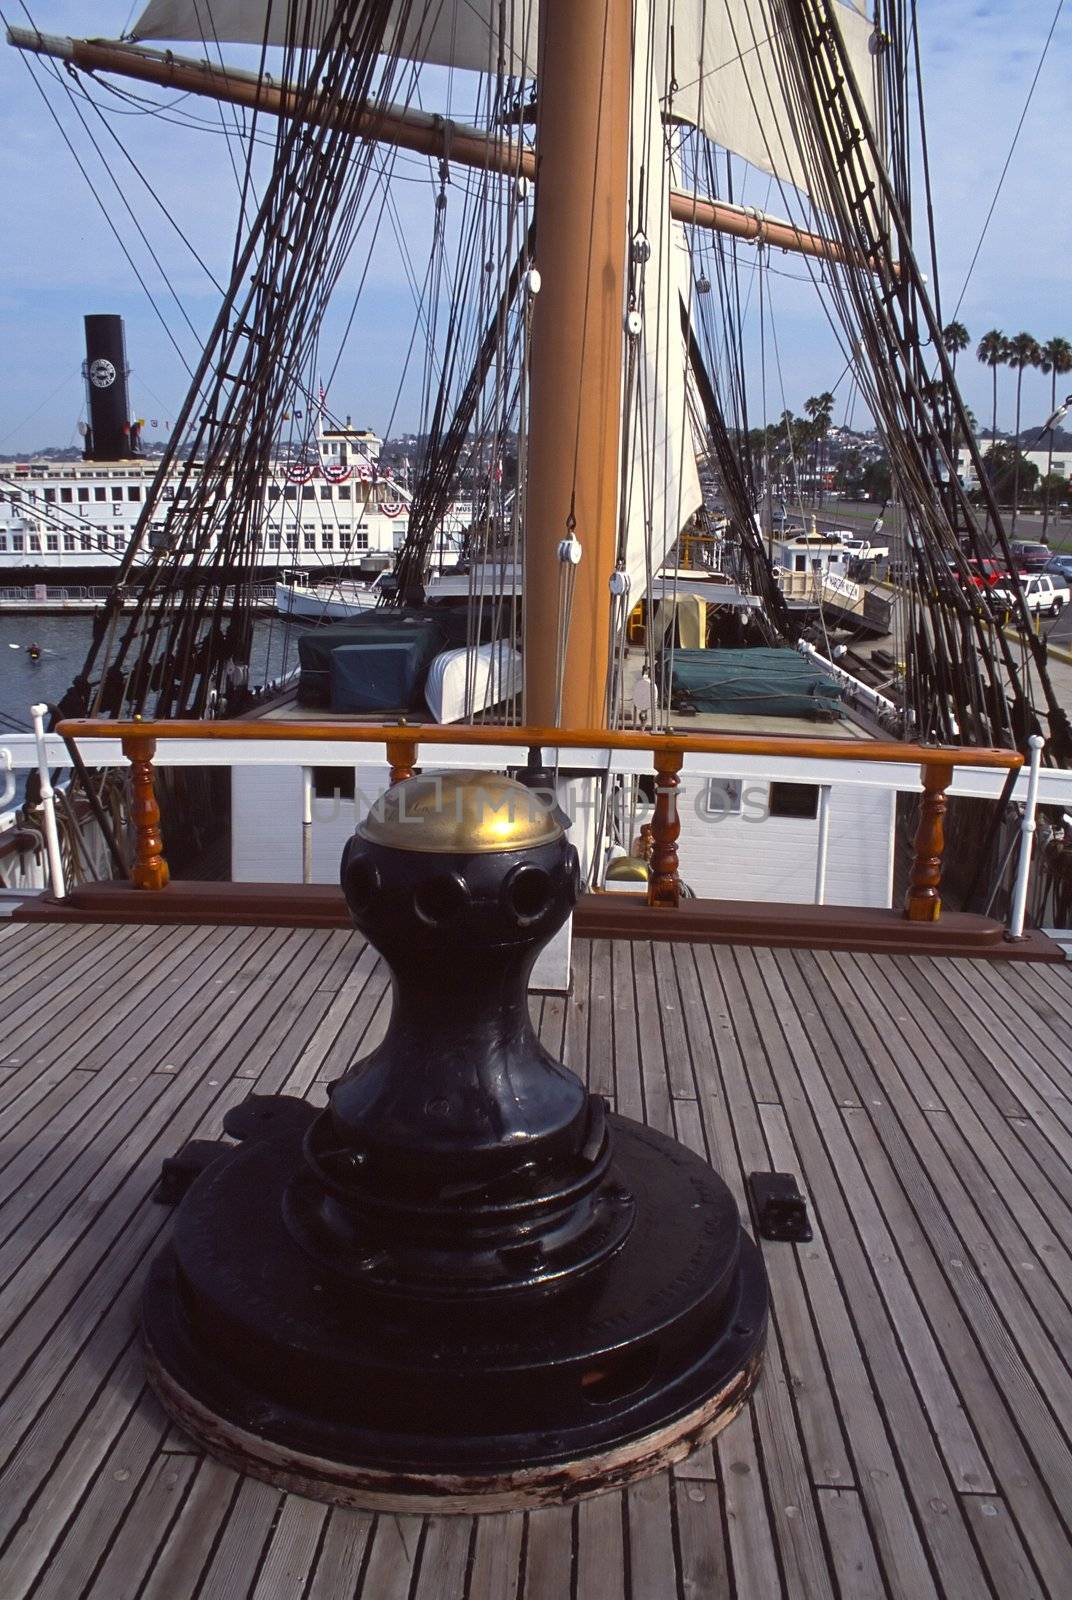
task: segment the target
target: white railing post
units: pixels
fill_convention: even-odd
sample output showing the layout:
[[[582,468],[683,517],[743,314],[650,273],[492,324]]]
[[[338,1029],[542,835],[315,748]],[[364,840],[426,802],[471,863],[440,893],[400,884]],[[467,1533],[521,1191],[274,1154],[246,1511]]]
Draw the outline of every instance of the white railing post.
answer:
[[[312,835],[313,813],[313,769],[304,765],[301,770],[302,776],[302,883],[312,883]]]
[[[3,790],[0,794],[0,810],[4,810],[15,796],[17,784],[14,771],[14,764],[11,752],[8,748],[4,747],[0,749],[0,771],[3,775]]]
[[[1037,798],[1044,738],[1036,734],[1029,738],[1029,765],[1027,791],[1021,828],[1021,847],[1014,889],[1008,934],[1009,940],[1020,940],[1023,936],[1028,886],[1036,825]]]
[[[54,794],[50,778],[45,740],[44,719],[48,709],[44,703],[31,706],[31,714],[37,751],[38,772],[40,776],[45,840],[49,862],[51,885],[54,898],[61,899],[65,897],[65,885],[56,818]]]
[[[831,789],[829,784],[819,785],[818,812],[818,830],[815,889],[815,905],[824,905],[829,835],[829,808]]]

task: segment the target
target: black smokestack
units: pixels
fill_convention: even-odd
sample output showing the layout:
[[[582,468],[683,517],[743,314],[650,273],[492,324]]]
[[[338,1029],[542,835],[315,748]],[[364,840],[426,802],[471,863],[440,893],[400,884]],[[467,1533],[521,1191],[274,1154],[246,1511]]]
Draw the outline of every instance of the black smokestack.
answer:
[[[124,332],[121,316],[112,314],[85,315],[86,357],[84,373],[86,379],[89,425],[86,437],[84,455],[87,460],[109,461],[127,458],[136,453],[137,439],[132,433],[129,410]]]

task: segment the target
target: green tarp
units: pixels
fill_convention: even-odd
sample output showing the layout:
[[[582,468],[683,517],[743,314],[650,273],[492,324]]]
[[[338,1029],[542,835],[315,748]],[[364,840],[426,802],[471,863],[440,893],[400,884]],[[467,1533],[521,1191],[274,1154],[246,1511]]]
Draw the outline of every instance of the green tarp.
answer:
[[[668,692],[672,706],[692,705],[698,712],[793,716],[841,716],[842,686],[794,650],[758,647],[743,649],[676,650],[661,657],[661,677],[664,699]]]

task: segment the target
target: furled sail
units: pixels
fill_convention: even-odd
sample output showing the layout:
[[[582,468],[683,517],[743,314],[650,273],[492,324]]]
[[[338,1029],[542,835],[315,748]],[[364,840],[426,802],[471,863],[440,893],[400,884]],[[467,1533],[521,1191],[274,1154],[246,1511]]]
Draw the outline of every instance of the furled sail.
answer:
[[[777,61],[785,43],[778,0],[655,0],[640,9],[647,17],[663,113],[697,126],[705,135],[758,168],[805,191],[808,187],[793,132],[798,115],[786,100]],[[522,80],[535,77],[539,6],[532,0],[397,0],[388,34],[394,52],[409,59],[479,71],[495,71],[501,59],[504,72]],[[151,0],[131,31],[135,40],[198,41],[214,54],[221,42],[282,46],[301,41],[315,46],[336,7],[334,0]],[[873,77],[869,49],[874,31],[858,0],[841,0],[836,9],[850,61],[868,112],[874,122]]]
[[[689,254],[683,226],[671,218],[669,136],[660,113],[656,39],[650,15],[641,8],[636,16],[632,108],[630,192],[634,231],[631,296],[641,313],[631,385],[627,380],[624,412],[625,520],[623,557],[630,582],[630,604],[640,600],[667,559],[684,525],[703,502],[686,390],[688,361],[681,330],[681,304],[688,301]]]

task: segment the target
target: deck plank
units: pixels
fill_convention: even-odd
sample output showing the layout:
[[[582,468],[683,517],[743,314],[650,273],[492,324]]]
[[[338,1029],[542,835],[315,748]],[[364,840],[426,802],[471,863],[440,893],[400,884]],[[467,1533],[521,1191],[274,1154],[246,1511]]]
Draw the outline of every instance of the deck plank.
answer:
[[[824,1526],[826,1530],[834,1573],[842,1595],[853,1600],[884,1600],[886,1591],[860,1495],[854,1491],[842,1489],[820,1489],[818,1498]]]
[[[369,1559],[364,1571],[362,1584],[354,1600],[410,1600],[412,1580],[419,1558],[423,1535],[421,1520],[414,1517],[397,1517],[384,1514],[376,1518]]]
[[[497,1513],[477,1518],[469,1590],[467,1600],[516,1600],[518,1589],[523,1537],[525,1529],[524,1518],[515,1514]],[[592,1600],[601,1600],[597,1594]]]
[[[331,1507],[322,1543],[315,1559],[311,1584],[303,1600],[337,1600],[357,1593],[374,1519],[366,1513],[341,1507]]]
[[[572,1586],[574,1507],[564,1506],[535,1510],[528,1514],[524,1558],[523,1600],[541,1600],[545,1597],[570,1595]]]
[[[763,1243],[773,1303],[768,1365],[754,1403],[714,1441],[669,1473],[572,1507],[482,1518],[371,1516],[290,1496],[215,1464],[172,1428],[145,1386],[134,1326],[145,1266],[168,1232],[169,1214],[148,1199],[161,1161],[190,1135],[216,1136],[224,1109],[251,1090],[285,1089],[322,1103],[326,1084],[382,1037],[391,1006],[385,968],[357,935],[341,930],[101,927],[2,927],[0,990],[16,1000],[15,1048],[0,1077],[5,1122],[0,1187],[0,1281],[8,1277],[0,1331],[0,1595],[7,1600],[583,1600],[985,1600],[1064,1600],[1072,1564],[1072,1396],[1067,1361],[1072,1344],[1072,1080],[1067,1041],[1072,967],[1039,971],[925,958],[578,941],[574,995],[535,1002],[540,1037],[625,1114],[648,1117],[720,1167],[746,1220],[745,1174],[756,1168],[795,1171],[809,1202],[816,1238],[804,1247]]]

